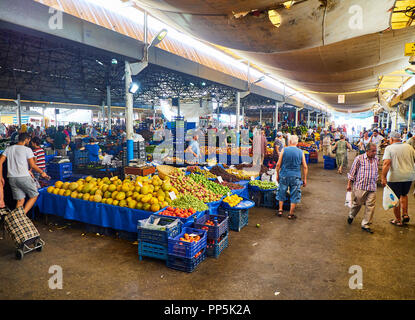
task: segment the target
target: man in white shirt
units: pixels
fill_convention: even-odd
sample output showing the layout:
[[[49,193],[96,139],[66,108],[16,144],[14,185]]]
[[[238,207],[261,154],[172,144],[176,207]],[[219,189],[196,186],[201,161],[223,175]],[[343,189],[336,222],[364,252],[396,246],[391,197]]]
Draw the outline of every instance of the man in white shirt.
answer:
[[[379,134],[377,129],[375,129],[372,134],[370,142],[375,144],[377,148],[379,154],[380,147],[384,138],[383,136]]]
[[[401,226],[405,223],[409,222],[410,219],[408,215],[408,194],[412,184],[415,179],[415,150],[408,144],[401,142],[401,134],[395,131],[390,134],[391,145],[385,148],[385,151],[383,159],[382,184],[384,186],[388,185],[400,200],[399,206],[394,208],[395,219],[389,221],[396,226]],[[402,219],[401,216],[401,209],[402,211]]]
[[[29,199],[24,207],[24,212],[27,214],[30,209],[32,208],[36,201],[38,196],[38,191],[33,177],[29,169],[29,164],[32,169],[40,174],[43,178],[47,179],[51,178],[35,164],[35,157],[31,149],[27,147],[30,141],[30,137],[28,133],[20,133],[19,135],[17,144],[6,148],[0,159],[0,179],[1,187],[4,188],[5,182],[2,173],[3,164],[7,159],[8,178],[12,191],[13,197],[17,202],[16,208],[23,207],[26,195],[30,198]],[[0,203],[4,200],[0,199]]]

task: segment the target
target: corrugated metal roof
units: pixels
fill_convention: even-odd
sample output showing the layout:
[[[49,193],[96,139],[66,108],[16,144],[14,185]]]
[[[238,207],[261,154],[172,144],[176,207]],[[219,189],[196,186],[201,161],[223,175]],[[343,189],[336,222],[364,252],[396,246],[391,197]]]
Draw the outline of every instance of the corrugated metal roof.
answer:
[[[87,21],[136,39],[142,42],[144,37],[142,23],[135,22],[121,15],[95,4],[81,0],[33,0],[35,1],[54,8]],[[213,69],[230,75],[240,79],[246,80],[246,74],[237,68],[223,62],[213,56],[206,54],[199,50],[168,37],[158,45],[159,48]],[[149,40],[154,36],[154,31],[149,28]],[[135,10],[141,10],[135,6]]]

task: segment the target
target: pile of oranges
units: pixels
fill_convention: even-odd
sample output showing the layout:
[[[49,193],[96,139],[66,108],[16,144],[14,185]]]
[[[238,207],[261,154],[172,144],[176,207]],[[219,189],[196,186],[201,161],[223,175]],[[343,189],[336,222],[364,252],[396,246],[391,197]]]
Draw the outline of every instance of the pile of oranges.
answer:
[[[200,251],[193,257],[196,258],[202,254],[203,250]]]
[[[200,236],[199,235],[193,236],[188,235],[190,234],[185,233],[183,237],[180,237],[180,241],[188,242],[192,243],[190,242],[196,242],[200,240]]]
[[[210,220],[207,220],[205,223],[205,225],[210,226],[215,226],[214,222]],[[209,228],[205,226],[201,228],[203,229],[201,230],[209,230]]]

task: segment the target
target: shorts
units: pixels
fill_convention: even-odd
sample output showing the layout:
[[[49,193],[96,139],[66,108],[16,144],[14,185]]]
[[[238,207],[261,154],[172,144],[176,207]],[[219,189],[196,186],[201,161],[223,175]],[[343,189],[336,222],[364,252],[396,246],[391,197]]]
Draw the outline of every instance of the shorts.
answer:
[[[8,179],[11,187],[14,200],[20,200],[25,199],[26,195],[30,198],[38,197],[39,193],[34,180],[31,176],[26,176],[24,177],[9,177]]]
[[[409,193],[412,183],[412,181],[407,181],[409,182],[388,182],[387,184],[392,190],[399,199],[401,196],[405,196]]]
[[[291,203],[295,203],[296,204],[300,202],[301,200],[301,188],[304,182],[300,179],[302,178],[294,177],[280,177],[279,182],[279,188],[278,188],[276,197],[277,201],[287,201],[286,196],[288,188],[290,192],[290,199]]]

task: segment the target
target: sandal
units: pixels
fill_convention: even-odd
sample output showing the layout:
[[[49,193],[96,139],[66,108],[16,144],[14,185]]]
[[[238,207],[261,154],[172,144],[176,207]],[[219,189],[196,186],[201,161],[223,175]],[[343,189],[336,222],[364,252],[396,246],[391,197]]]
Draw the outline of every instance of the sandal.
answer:
[[[390,220],[390,223],[396,226],[402,227],[403,226],[402,222],[394,219]]]
[[[282,217],[283,215],[283,210],[278,210],[277,215],[278,217]]]
[[[402,218],[402,223],[408,223],[410,221],[410,217],[407,215],[403,215]]]
[[[291,219],[296,219],[297,217],[293,214],[289,214],[288,217],[288,219],[293,220]]]

